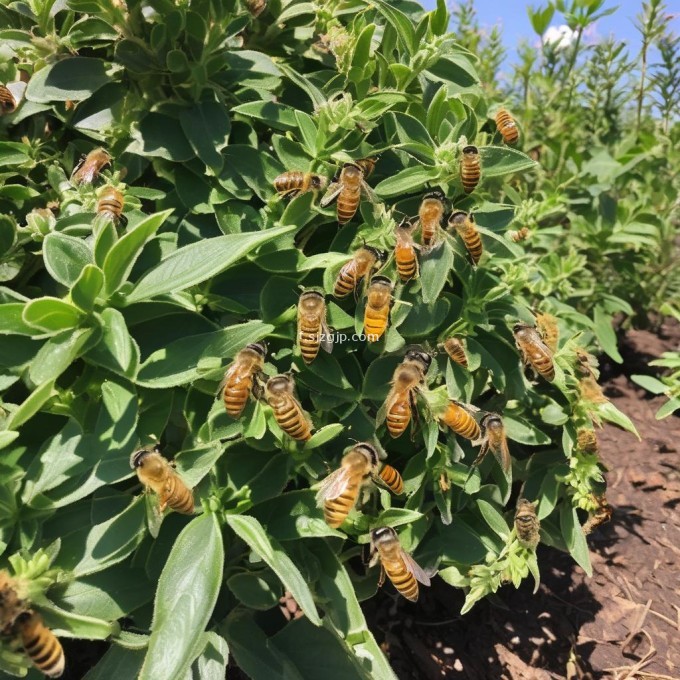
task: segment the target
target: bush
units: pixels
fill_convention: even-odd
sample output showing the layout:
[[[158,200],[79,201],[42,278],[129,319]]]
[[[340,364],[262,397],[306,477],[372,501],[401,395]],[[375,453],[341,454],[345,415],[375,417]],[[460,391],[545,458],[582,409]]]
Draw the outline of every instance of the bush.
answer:
[[[503,145],[492,120],[497,105],[478,81],[476,57],[446,32],[449,19],[443,0],[428,14],[414,2],[270,2],[258,17],[236,0],[137,3],[70,1],[67,8],[35,0],[26,5],[4,6],[0,73],[19,105],[0,124],[12,140],[0,142],[2,279],[0,315],[3,399],[1,541],[12,572],[29,590],[31,602],[59,637],[111,640],[112,645],[88,677],[183,678],[191,666],[199,677],[222,677],[229,655],[253,678],[334,676],[394,677],[358,605],[377,591],[377,569],[364,570],[358,558],[373,527],[397,527],[402,546],[426,568],[468,593],[464,610],[501,585],[539,574],[534,549],[518,539],[512,521],[518,492],[537,504],[543,542],[567,551],[589,572],[590,565],[582,521],[596,513],[603,483],[590,429],[604,418],[635,432],[633,424],[601,395],[588,351],[595,333],[608,353],[616,346],[606,306],[589,319],[563,291],[569,275],[582,267],[579,254],[538,257],[508,237],[534,204],[521,199],[538,166],[525,152]],[[474,268],[460,239],[447,232],[438,248],[421,252],[421,277],[396,287],[388,332],[377,344],[349,339],[305,366],[295,341],[298,287],[321,287],[328,295],[328,322],[338,333],[362,333],[364,300],[333,301],[329,296],[338,270],[364,242],[391,251],[401,217],[417,215],[422,195],[437,186],[456,210],[473,210],[486,253]],[[215,391],[226,367],[243,346],[267,338],[267,375],[293,370],[301,403],[311,414],[315,434],[303,444],[282,433],[269,406],[253,398],[238,422],[228,417]],[[392,465],[404,474],[405,498],[380,489],[361,502],[338,531],[325,524],[312,487],[338,465],[351,440],[381,442]],[[391,441],[379,416],[394,370],[413,342],[431,350],[452,334],[466,337],[469,372],[438,352],[427,374],[416,432]],[[285,170],[316,172],[330,179],[345,161],[379,157],[370,181],[380,200],[363,201],[355,219],[338,230],[334,204],[321,209],[314,191],[282,201],[272,183]],[[128,460],[139,447],[156,444],[194,491],[199,513],[194,519],[169,511],[158,530],[153,494],[144,494]],[[451,397],[502,416],[514,464],[506,472],[488,455],[476,466],[477,445],[440,427],[432,413]],[[535,323],[534,309],[553,337],[552,313],[560,318],[554,382],[526,379],[511,330],[515,322]],[[480,148],[483,181],[470,196],[463,193],[459,178],[461,151],[472,140]],[[93,183],[68,181],[80,156],[102,146],[113,158]],[[96,208],[105,185],[124,193],[126,226]],[[25,675],[28,660],[6,647],[0,660],[7,673]],[[286,625],[276,606],[281,599],[306,615]],[[397,279],[392,259],[381,272]]]

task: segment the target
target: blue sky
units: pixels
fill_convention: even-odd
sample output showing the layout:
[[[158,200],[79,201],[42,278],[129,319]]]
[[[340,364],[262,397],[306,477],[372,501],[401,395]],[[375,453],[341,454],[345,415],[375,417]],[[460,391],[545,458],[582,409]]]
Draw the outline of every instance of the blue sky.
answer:
[[[526,5],[541,6],[548,4],[544,1],[536,0],[529,2],[522,0],[475,0],[475,6],[480,23],[484,27],[490,27],[497,23],[502,26],[504,43],[509,52],[507,61],[514,62],[514,49],[522,37],[532,42],[537,38],[530,24],[526,9]],[[627,42],[629,55],[633,57],[640,51],[640,36],[633,23],[635,16],[641,9],[642,0],[606,0],[604,8],[619,7],[614,14],[600,19],[596,26],[596,37],[606,37],[612,34]],[[680,33],[680,0],[667,0],[666,5],[670,12],[676,14],[672,24],[675,31]],[[556,12],[551,23],[556,26],[565,23],[562,16]],[[433,9],[437,0],[420,0],[426,9]]]

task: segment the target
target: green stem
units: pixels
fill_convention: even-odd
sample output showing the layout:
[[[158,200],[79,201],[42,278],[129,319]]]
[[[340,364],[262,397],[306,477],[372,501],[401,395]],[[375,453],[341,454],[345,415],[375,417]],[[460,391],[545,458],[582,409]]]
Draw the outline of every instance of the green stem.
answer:
[[[647,62],[647,51],[649,45],[647,39],[644,38],[642,48],[642,60],[640,80],[640,84],[637,99],[636,129],[636,133],[639,135],[641,123],[642,108],[644,95],[644,85],[646,76]]]
[[[570,110],[575,84],[575,77],[573,77],[573,71],[579,51],[583,32],[583,27],[579,26],[576,40],[571,58],[569,63],[568,72],[568,76],[571,80],[571,82],[567,101],[566,112],[568,113]]]

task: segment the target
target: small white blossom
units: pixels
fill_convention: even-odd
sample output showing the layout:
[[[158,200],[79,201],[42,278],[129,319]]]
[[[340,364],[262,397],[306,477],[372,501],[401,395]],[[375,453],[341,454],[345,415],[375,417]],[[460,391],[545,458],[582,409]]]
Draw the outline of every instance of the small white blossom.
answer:
[[[544,34],[542,39],[544,44],[549,44],[554,45],[556,49],[566,49],[573,43],[576,38],[577,32],[572,30],[566,25],[556,26],[550,26]]]

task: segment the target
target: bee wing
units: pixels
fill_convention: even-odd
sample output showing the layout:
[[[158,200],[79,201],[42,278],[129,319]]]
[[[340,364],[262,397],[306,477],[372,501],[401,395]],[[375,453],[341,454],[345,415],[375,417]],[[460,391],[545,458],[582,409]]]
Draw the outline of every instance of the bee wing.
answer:
[[[511,468],[511,458],[507,441],[507,438],[503,435],[498,446],[493,449],[493,452],[497,460],[506,473]]]
[[[333,343],[331,337],[331,332],[325,320],[323,320],[321,324],[321,337],[323,338],[320,342],[321,348],[328,353],[331,353],[333,348]]]
[[[419,566],[412,556],[402,549],[401,554],[407,569],[419,582],[426,586],[431,586],[431,581],[430,576]]]
[[[320,205],[322,208],[328,205],[339,195],[342,190],[343,186],[340,182],[333,181],[329,186],[326,192],[320,201]]]
[[[346,489],[349,479],[348,471],[344,467],[334,471],[322,481],[319,489],[316,495],[317,506],[321,506],[327,500],[331,500],[339,497]]]
[[[155,494],[147,492],[145,494],[145,506],[147,523],[149,532],[154,539],[158,536],[163,518],[163,514],[160,510],[159,497]]]
[[[371,187],[362,179],[361,186],[362,192],[366,198],[368,200],[374,203],[378,203],[379,199]]]
[[[70,177],[71,182],[72,181],[75,175],[76,175],[83,165],[85,161],[86,157],[85,155],[82,155],[74,168]]]

